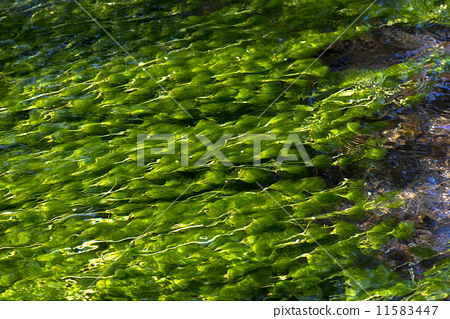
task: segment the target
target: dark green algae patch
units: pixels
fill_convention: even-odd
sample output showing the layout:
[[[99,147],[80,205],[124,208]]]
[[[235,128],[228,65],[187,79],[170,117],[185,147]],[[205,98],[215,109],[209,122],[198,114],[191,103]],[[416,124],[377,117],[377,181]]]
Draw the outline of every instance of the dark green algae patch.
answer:
[[[449,261],[444,250],[415,242],[416,224],[389,214],[393,210],[401,210],[405,202],[394,188],[378,196],[368,196],[364,177],[387,153],[382,132],[388,127],[392,107],[413,108],[434,88],[421,85],[419,90],[404,90],[415,86],[414,78],[423,74],[436,77],[449,71],[449,53],[438,48],[384,68],[331,70],[324,59],[316,62],[298,80],[294,81],[371,2],[351,1],[162,1],[80,2],[129,51],[140,65],[127,55],[72,1],[27,1],[0,3],[0,130],[0,300],[430,300],[449,299]],[[176,155],[145,155],[145,167],[137,166],[137,134],[176,134],[189,136],[190,163],[195,163],[206,150],[194,135],[203,134],[214,142],[224,134],[241,134],[275,133],[282,142],[290,132],[299,134],[315,167],[307,167],[301,162],[273,166],[283,142],[264,143],[261,167],[253,166],[253,145],[237,138],[229,139],[222,151],[236,166],[226,168],[215,158],[202,167],[180,166],[179,143]],[[379,1],[340,38],[346,42],[387,25],[413,26],[448,25],[448,11],[441,1]],[[386,255],[386,246],[394,241],[408,258]],[[266,113],[260,114],[292,83],[292,87]],[[141,69],[145,68],[167,92]],[[168,92],[190,115],[168,96]],[[148,143],[148,148],[165,144]]]

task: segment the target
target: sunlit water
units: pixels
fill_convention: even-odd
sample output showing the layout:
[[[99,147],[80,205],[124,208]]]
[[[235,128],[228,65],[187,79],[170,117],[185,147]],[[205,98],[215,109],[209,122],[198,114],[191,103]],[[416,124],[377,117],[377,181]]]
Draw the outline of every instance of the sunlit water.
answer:
[[[79,2],[127,50],[127,54],[73,1],[22,1],[0,2],[0,197],[0,299],[7,300],[346,300],[377,299],[448,300],[449,244],[448,117],[448,11],[445,5],[422,5],[422,1],[380,1],[346,31],[369,3],[346,0],[345,6],[334,1],[220,1],[180,1]],[[236,166],[226,168],[215,158],[202,167],[180,167],[180,136],[189,135],[189,162],[196,163],[206,149],[194,135],[203,134],[215,142],[223,135],[267,134],[279,135],[280,140],[265,143],[260,166],[254,166],[252,145],[232,137],[222,150]],[[157,155],[147,152],[143,166],[137,166],[137,134],[177,134],[177,154]],[[279,166],[274,164],[286,134],[295,132],[302,139],[315,167],[308,167],[301,161]],[[339,36],[343,36],[321,59],[315,60]],[[149,143],[148,147],[164,147],[163,143]]]

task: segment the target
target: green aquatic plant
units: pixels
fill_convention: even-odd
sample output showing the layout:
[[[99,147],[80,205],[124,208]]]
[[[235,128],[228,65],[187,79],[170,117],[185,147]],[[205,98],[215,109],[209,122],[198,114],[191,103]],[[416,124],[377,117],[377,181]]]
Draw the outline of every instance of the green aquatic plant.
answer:
[[[0,197],[0,300],[346,300],[379,299],[439,300],[448,298],[448,262],[441,259],[423,273],[422,279],[407,276],[378,257],[383,246],[393,239],[406,240],[413,235],[414,225],[389,218],[364,228],[369,213],[379,214],[385,207],[399,205],[393,192],[370,200],[364,191],[364,180],[340,172],[369,169],[387,154],[377,134],[387,126],[383,114],[408,77],[423,72],[429,64],[436,63],[435,72],[448,71],[448,58],[436,52],[420,61],[410,61],[382,70],[349,70],[337,75],[319,60],[310,66],[321,52],[361,13],[361,1],[221,1],[219,5],[210,7],[203,1],[159,1],[157,6],[141,0],[80,2],[133,57],[127,55],[73,2],[26,0],[0,6],[4,33],[0,33]],[[425,7],[406,0],[402,6],[375,4],[368,18],[358,22],[342,36],[347,39],[360,35],[382,24],[444,22],[442,5],[438,3]],[[304,144],[314,166],[308,168],[303,161],[274,164],[288,134],[296,133]],[[144,166],[137,166],[137,134],[175,134],[176,154],[151,154],[151,147],[164,147],[164,141],[150,141],[146,145]],[[235,166],[227,167],[214,158],[201,167],[193,166],[207,150],[197,137],[201,133],[214,142],[225,134],[233,135],[221,150]],[[237,138],[243,134],[277,134],[277,142],[264,142],[260,166],[254,166],[252,142]],[[427,247],[417,247],[409,252],[421,260],[443,255]],[[180,145],[185,135],[189,146],[189,166],[180,165]],[[266,109],[287,87],[292,86],[272,107]],[[413,103],[416,94],[397,103]]]

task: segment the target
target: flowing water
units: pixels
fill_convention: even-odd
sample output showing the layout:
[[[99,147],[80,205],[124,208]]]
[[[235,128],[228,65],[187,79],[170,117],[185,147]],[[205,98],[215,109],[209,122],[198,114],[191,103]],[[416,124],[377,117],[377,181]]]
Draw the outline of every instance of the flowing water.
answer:
[[[445,300],[449,298],[449,126],[450,36],[448,8],[439,2],[398,0],[376,2],[359,20],[354,21],[371,2],[363,1],[228,0],[216,1],[59,1],[0,1],[0,248],[0,300]],[[277,163],[278,154],[290,133],[300,138],[313,166],[293,148],[298,160]],[[214,143],[228,133],[221,152],[233,163],[227,167],[215,156],[199,166],[194,165],[206,152],[205,144],[197,137],[202,134]],[[175,134],[173,154],[154,154],[149,149],[167,146],[167,141],[149,140],[140,146],[139,134]],[[276,140],[262,141],[261,165],[255,165],[252,141],[239,138],[249,134],[276,134]]]

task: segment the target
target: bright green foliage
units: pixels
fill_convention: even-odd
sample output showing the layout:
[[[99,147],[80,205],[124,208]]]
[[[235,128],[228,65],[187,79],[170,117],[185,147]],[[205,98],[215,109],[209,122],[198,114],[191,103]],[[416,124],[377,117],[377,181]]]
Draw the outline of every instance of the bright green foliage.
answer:
[[[362,181],[331,178],[343,167],[370,167],[386,154],[377,138],[369,138],[361,148],[348,147],[358,134],[376,135],[387,123],[376,120],[386,108],[385,101],[393,95],[407,76],[424,72],[419,62],[409,62],[383,70],[347,72],[338,79],[320,60],[309,67],[316,58],[359,15],[368,1],[290,1],[286,0],[160,1],[80,1],[134,58],[128,56],[72,1],[17,0],[0,2],[2,29],[0,36],[0,300],[358,300],[369,298],[388,300],[405,296],[414,300],[439,300],[448,298],[448,262],[437,262],[418,282],[405,277],[376,258],[380,249],[391,239],[407,240],[415,230],[410,223],[395,223],[391,218],[364,231],[361,225],[367,210],[377,211],[390,199],[389,195],[367,202]],[[428,22],[448,23],[448,14],[438,3],[420,7],[421,1],[407,1],[404,7],[384,0],[371,8],[369,18],[359,20],[341,38],[346,39],[363,34],[378,25],[400,20],[411,25]],[[289,133],[298,133],[315,167],[307,167],[300,156],[298,162],[274,165],[283,142]],[[233,134],[221,151],[237,166],[225,167],[214,157],[202,167],[193,166],[205,152],[205,146],[195,137],[201,133],[214,143],[224,134]],[[149,149],[168,146],[166,141],[145,141],[145,166],[137,166],[137,134],[176,134],[176,154],[157,155]],[[277,141],[262,142],[261,166],[253,166],[253,145],[238,135],[277,133]],[[180,164],[181,135],[188,135],[189,150],[188,167]],[[431,248],[420,247],[410,252],[419,260],[437,255]],[[435,55],[440,71],[448,70],[448,58]],[[291,84],[290,90],[262,115],[263,111]],[[359,118],[376,119],[363,124]],[[294,146],[289,153],[299,155]]]
[[[394,229],[392,233],[393,236],[400,239],[406,239],[412,235],[414,230],[414,227],[412,223],[410,222],[401,222],[401,223],[397,225]]]

